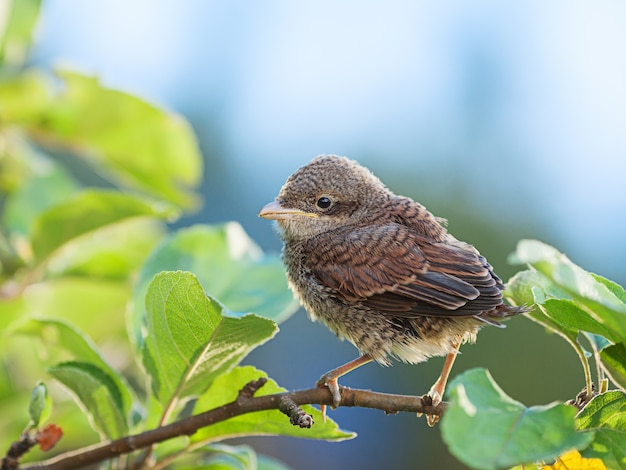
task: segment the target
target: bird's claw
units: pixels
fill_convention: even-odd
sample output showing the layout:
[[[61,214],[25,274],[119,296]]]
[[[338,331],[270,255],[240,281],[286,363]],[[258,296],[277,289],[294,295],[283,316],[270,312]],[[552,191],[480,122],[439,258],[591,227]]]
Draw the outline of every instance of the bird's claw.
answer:
[[[337,379],[338,378],[330,378],[326,375],[324,375],[316,382],[316,386],[321,388],[326,387],[328,388],[332,396],[333,402],[332,408],[338,407],[341,402],[341,394]],[[319,406],[320,408],[324,422],[326,421],[326,412],[327,406],[323,404]]]
[[[431,400],[431,406],[434,407],[438,406],[442,401],[442,397],[440,393],[436,390],[431,390],[427,395]]]
[[[432,388],[428,393],[422,397],[423,403],[427,406],[431,407],[435,407],[439,405],[442,401],[442,397],[438,390]],[[428,427],[434,427],[438,423],[440,419],[440,415],[435,415],[427,414],[426,416]],[[421,417],[423,413],[417,413],[417,417]]]
[[[438,415],[427,415],[426,420],[427,418],[427,424],[429,427],[433,427],[439,422],[440,418]]]

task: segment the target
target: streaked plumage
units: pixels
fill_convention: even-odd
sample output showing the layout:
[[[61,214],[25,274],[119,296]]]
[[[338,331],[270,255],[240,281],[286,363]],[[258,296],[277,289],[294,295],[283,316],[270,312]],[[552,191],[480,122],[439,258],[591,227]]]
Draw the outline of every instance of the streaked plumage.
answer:
[[[503,284],[484,257],[473,247],[454,238],[436,217],[415,201],[392,193],[371,172],[354,161],[339,156],[320,156],[291,175],[275,200],[263,208],[259,215],[277,221],[284,244],[283,257],[291,287],[311,317],[324,323],[340,337],[348,339],[364,355],[387,366],[392,356],[408,363],[418,363],[432,356],[455,354],[461,342],[473,340],[479,328],[486,323],[498,326],[501,319],[522,312],[522,308],[506,306],[502,299]],[[336,374],[325,377],[336,383],[336,378],[352,369],[348,367]],[[366,357],[355,366],[368,362]]]

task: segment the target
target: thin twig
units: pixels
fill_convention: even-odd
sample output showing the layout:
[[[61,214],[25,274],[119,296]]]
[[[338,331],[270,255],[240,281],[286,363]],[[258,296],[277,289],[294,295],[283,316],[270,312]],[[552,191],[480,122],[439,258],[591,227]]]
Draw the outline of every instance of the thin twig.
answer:
[[[20,440],[12,443],[7,452],[5,457],[0,462],[0,468],[3,470],[17,470],[20,464],[19,459],[38,443],[38,440],[28,432],[21,434]]]
[[[279,410],[290,418],[290,423],[295,426],[298,426],[302,428],[311,428],[314,423],[313,417],[307,413],[301,408],[288,396],[284,396],[280,401]]]
[[[222,406],[152,430],[68,452],[47,460],[23,466],[23,470],[43,469],[58,470],[74,469],[100,462],[153,445],[178,436],[194,434],[198,429],[247,413],[274,409],[278,409],[288,401],[298,406],[306,404],[333,405],[333,400],[328,388],[317,387],[310,389],[248,398],[245,393],[240,393],[237,400]],[[341,387],[341,398],[340,406],[373,408],[382,410],[386,413],[410,412],[441,416],[447,406],[445,401],[434,407],[424,402],[421,397],[389,394]]]

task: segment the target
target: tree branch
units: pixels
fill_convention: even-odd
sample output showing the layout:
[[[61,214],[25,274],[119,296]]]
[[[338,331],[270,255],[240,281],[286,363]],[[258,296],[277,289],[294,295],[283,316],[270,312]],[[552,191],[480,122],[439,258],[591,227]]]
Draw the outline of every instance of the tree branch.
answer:
[[[178,436],[194,434],[198,429],[247,413],[274,409],[278,409],[290,416],[293,424],[301,426],[308,421],[298,410],[297,406],[307,404],[332,405],[332,395],[326,387],[318,387],[309,389],[255,397],[248,390],[256,391],[261,385],[251,382],[239,394],[235,401],[219,407],[152,430],[68,452],[47,460],[22,466],[24,470],[42,469],[55,470],[73,469],[100,462],[153,445]],[[388,414],[394,414],[400,412],[410,412],[441,416],[447,405],[445,401],[435,406],[425,397],[389,394],[341,387],[341,402],[339,406],[372,408],[381,410]]]

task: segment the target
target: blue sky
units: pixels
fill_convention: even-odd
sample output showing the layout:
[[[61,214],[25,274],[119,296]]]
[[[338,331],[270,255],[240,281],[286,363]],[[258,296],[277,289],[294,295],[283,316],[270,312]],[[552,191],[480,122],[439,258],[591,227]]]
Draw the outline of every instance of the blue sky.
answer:
[[[626,4],[619,2],[457,2],[291,2],[109,1],[51,0],[44,3],[44,14],[34,58],[42,64],[66,64],[101,76],[105,83],[137,93],[165,106],[196,116],[209,112],[224,152],[245,185],[268,197],[294,169],[319,153],[340,153],[363,161],[379,173],[398,171],[440,179],[441,191],[461,180],[478,206],[488,205],[497,217],[526,217],[533,224],[545,226],[572,256],[616,277],[626,254],[624,232],[626,153]]]

